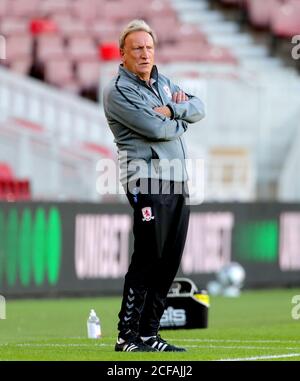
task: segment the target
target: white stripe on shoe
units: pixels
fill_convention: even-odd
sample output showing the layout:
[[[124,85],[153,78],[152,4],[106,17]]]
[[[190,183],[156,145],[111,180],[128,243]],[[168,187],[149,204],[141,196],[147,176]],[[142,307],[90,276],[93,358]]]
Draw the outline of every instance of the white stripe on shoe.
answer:
[[[123,351],[131,351],[137,348],[139,348],[134,344],[125,344],[123,348]]]
[[[132,351],[137,348],[138,348],[135,344],[131,344],[126,350],[127,351]]]

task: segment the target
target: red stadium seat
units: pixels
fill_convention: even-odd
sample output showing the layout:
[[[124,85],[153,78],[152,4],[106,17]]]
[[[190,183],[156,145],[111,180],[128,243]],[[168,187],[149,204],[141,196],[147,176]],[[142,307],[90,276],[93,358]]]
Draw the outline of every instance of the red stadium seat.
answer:
[[[30,181],[26,179],[24,180],[19,180],[19,199],[22,200],[29,200],[31,197],[31,192]]]
[[[73,37],[69,39],[68,47],[67,48],[67,52],[68,56],[77,61],[78,60],[86,60],[91,59],[89,60],[97,59],[98,55],[98,52],[97,47],[93,39],[89,37],[85,36],[87,37]]]
[[[12,169],[9,164],[1,162],[0,163],[0,179],[3,180],[10,180],[14,178],[14,175]]]
[[[0,29],[1,33],[2,34],[7,37],[12,35],[25,34],[28,32],[28,21],[25,19],[7,16],[8,17],[4,17],[0,25]]]
[[[163,48],[158,50],[157,55],[157,60],[161,62],[170,62],[179,61],[186,62],[190,61],[199,62],[216,62],[233,64],[237,64],[237,59],[225,48],[206,44],[202,43],[193,43],[189,44],[185,43],[181,43],[173,46],[166,46]]]
[[[24,75],[28,75],[32,64],[32,56],[30,55],[26,56],[28,57],[23,56],[25,57],[15,59],[9,64],[9,68],[15,72]]]
[[[1,184],[1,194],[2,200],[9,201],[15,201],[14,188],[14,181],[12,180],[0,180]]]
[[[89,26],[89,32],[91,35],[97,42],[112,41],[118,42],[119,36],[119,26],[106,20],[102,22],[97,21],[93,23]]]
[[[31,197],[30,187],[30,183],[28,179],[20,179],[16,178],[9,164],[0,162],[0,200],[12,201],[19,200],[25,200]]]
[[[95,20],[98,16],[98,12],[97,1],[99,4],[99,0],[74,0],[72,6],[72,12],[75,17],[84,21],[90,22]]]
[[[126,24],[129,20],[133,18],[138,17],[138,9],[135,5],[130,2],[118,1],[112,1],[110,2],[105,2],[102,8],[103,9],[102,14],[103,17],[111,22],[115,23],[116,22]],[[122,27],[122,25],[119,26]]]
[[[45,62],[45,77],[48,82],[57,86],[62,87],[67,84],[73,81],[74,80],[74,76],[73,65],[72,61],[66,58],[64,59],[56,60],[58,59],[50,60]]]
[[[300,1],[296,0],[290,0],[274,9],[272,16],[271,23],[271,29],[274,35],[280,37],[284,37],[289,38],[295,35],[300,34]]]
[[[60,32],[64,24],[67,24],[74,23],[74,18],[72,14],[66,13],[59,13],[52,15],[51,18],[56,24],[58,27],[58,29]]]
[[[101,60],[106,61],[116,60],[120,59],[120,55],[119,46],[115,43],[104,43],[99,46],[99,56]]]
[[[40,2],[40,11],[43,16],[47,15],[47,16],[60,13],[65,14],[71,13],[72,9],[72,1],[66,0],[44,0]]]
[[[64,14],[63,16],[65,19],[65,21],[60,23],[59,26],[59,30],[62,36],[67,38],[71,38],[80,37],[84,38],[89,35],[89,33],[88,26],[82,21],[75,18],[67,18]]]
[[[1,18],[5,16],[7,16],[8,12],[8,0],[4,0],[0,1],[0,18]]]
[[[31,57],[32,51],[32,39],[31,35],[27,34],[23,34],[21,35],[11,36],[7,38],[7,55],[6,57],[9,62],[11,62],[17,59],[23,58],[23,57],[27,59]]]
[[[63,38],[59,35],[53,34],[55,35],[51,35],[45,34],[47,35],[42,35],[37,38],[37,57],[40,61],[44,61],[50,59],[59,59],[64,57],[65,53],[65,48]]]
[[[265,1],[257,0],[247,0],[247,9],[250,22],[252,25],[258,28],[265,28],[269,27],[274,10],[280,5],[280,0],[263,0]]]
[[[86,61],[78,62],[77,67],[77,77],[79,84],[82,88],[92,86],[98,86],[100,75],[100,63],[97,59],[97,61]]]
[[[157,31],[158,37],[158,43],[159,45],[171,43],[175,43],[178,39],[178,35],[177,31],[178,31],[181,25],[177,20],[177,19],[172,18],[164,20],[166,19],[159,17],[154,19],[153,19],[151,24],[153,29]],[[173,32],[176,31],[176,33]]]
[[[22,201],[29,200],[31,197],[30,183],[28,179],[21,180],[17,179],[1,179],[0,177],[0,200],[11,201],[9,202],[16,201]]]
[[[52,20],[42,19],[32,19],[29,24],[29,28],[32,34],[35,35],[43,34],[48,33],[52,33],[57,32],[57,27],[56,23]]]
[[[5,181],[0,179],[0,201],[5,200]]]
[[[10,12],[13,15],[19,17],[32,17],[35,13],[41,1],[37,0],[25,0],[27,1],[21,0],[16,0],[12,1],[10,0],[9,4]]]
[[[206,35],[196,25],[182,23],[170,0],[147,0],[141,8],[140,0],[5,0],[0,0],[0,34],[7,36],[7,45],[8,59],[3,64],[20,73],[28,74],[33,77],[72,91],[80,91],[86,87],[92,86],[94,90],[99,77],[99,60],[120,60],[118,42],[120,30],[133,18],[143,18],[151,25],[158,35],[157,61],[165,62],[184,61],[234,62],[235,59],[228,50],[208,46]],[[31,32],[34,41],[27,35]],[[265,0],[269,2],[278,0]]]
[[[78,94],[80,90],[80,86],[75,76],[74,64],[69,58],[65,58],[63,59],[52,59],[44,63],[45,67],[45,78],[47,82],[53,85],[64,89],[69,92]]]

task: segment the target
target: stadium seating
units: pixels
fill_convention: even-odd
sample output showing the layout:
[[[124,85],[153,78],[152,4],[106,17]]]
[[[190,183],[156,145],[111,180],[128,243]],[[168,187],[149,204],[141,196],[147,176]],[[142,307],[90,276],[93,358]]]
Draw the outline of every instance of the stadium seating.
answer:
[[[291,0],[287,2],[280,5],[281,6],[274,7],[271,19],[271,30],[274,35],[278,37],[289,38],[295,35],[300,34],[300,1],[296,0]]]
[[[0,178],[3,180],[9,180],[13,178],[13,175],[12,170],[8,164],[0,162]]]
[[[279,0],[266,0],[262,2],[263,1],[255,0],[247,0],[246,3],[248,14],[249,19],[252,25],[258,28],[268,28],[270,25],[272,17],[272,14],[276,8],[277,7],[279,6]]]
[[[59,87],[65,87],[74,81],[74,78],[72,61],[67,58],[63,58],[58,60],[56,59],[49,59],[45,64],[45,77],[48,82]]]
[[[101,199],[101,195],[97,194],[95,187],[97,173],[95,169],[98,160],[102,157],[112,158],[112,139],[109,135],[104,116],[97,104],[59,90],[50,86],[26,77],[20,76],[6,69],[0,68],[0,160],[5,162],[13,169],[17,179],[30,178],[31,187],[22,182],[15,183],[18,188],[14,190],[14,199],[24,197],[23,193],[29,188],[32,199],[64,199],[97,200]],[[11,191],[13,185],[10,181],[7,185],[2,182],[1,189],[2,198],[12,200]],[[85,76],[92,73],[92,66],[83,70],[84,74],[82,80],[85,86],[91,83],[91,79]],[[54,66],[52,75],[55,79],[55,69],[60,76],[63,71]],[[68,86],[76,86],[78,82],[72,82],[72,77]],[[94,67],[93,72],[95,77],[96,70]]]
[[[25,0],[2,0],[0,7],[0,33],[8,39],[7,60],[4,64],[20,74],[28,75],[76,93],[83,95],[86,89],[86,82],[83,72],[84,67],[94,68],[92,76],[87,75],[89,84],[94,93],[88,98],[98,100],[98,81],[95,75],[101,68],[101,58],[98,53],[99,45],[113,42],[117,44],[120,30],[128,20],[135,18],[143,18],[151,24],[159,36],[159,48],[156,60],[167,63],[173,60],[203,62],[236,62],[233,52],[223,52],[220,47],[216,50],[214,46],[209,46],[205,33],[198,27],[181,22],[170,0],[151,0],[140,6],[140,2],[136,0],[127,1],[123,0]],[[195,43],[193,51],[184,47],[186,42]]]
[[[94,87],[100,77],[100,65],[98,61],[81,61],[83,62],[78,62],[77,67],[77,78],[79,82],[80,86],[80,88],[85,89],[92,87]]]
[[[248,14],[249,21],[254,27],[268,29],[276,36],[281,37],[289,37],[300,33],[300,0],[267,0],[263,1],[257,0],[246,0],[246,7]]]
[[[29,71],[32,64],[32,39],[30,34],[19,34],[17,35],[13,35],[7,38],[6,46],[7,50],[6,54],[7,58],[6,64],[10,66],[10,68],[17,72],[21,74],[27,74]]]
[[[239,9],[241,14],[240,19],[243,25],[247,20],[249,25],[255,30],[260,30],[268,33],[270,42],[269,46],[271,55],[279,54],[288,62],[292,63],[289,46],[285,49],[276,49],[286,40],[288,46],[292,37],[300,34],[300,0],[227,0],[219,0],[219,3],[225,5],[231,4],[230,5]]]
[[[10,166],[6,163],[0,162],[0,201],[22,201],[31,199],[30,182],[28,179],[20,179],[15,177]]]
[[[98,57],[98,50],[92,38],[88,37],[70,37],[69,40],[68,46],[66,52],[73,62],[90,59],[95,61]]]
[[[272,15],[275,9],[280,6],[283,1],[281,0],[263,0],[265,1],[257,0],[215,0],[224,6],[229,6],[233,8],[238,8],[246,14],[246,18],[253,27],[258,28],[264,29],[269,28],[271,23]]]

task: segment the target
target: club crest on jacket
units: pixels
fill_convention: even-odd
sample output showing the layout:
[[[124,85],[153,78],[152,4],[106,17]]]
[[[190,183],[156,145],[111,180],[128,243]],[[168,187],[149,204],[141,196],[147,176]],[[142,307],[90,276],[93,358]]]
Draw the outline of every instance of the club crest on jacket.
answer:
[[[147,222],[155,218],[154,217],[153,215],[152,217],[152,211],[151,207],[146,207],[142,208],[142,214],[144,218],[143,217],[142,221],[147,221]]]

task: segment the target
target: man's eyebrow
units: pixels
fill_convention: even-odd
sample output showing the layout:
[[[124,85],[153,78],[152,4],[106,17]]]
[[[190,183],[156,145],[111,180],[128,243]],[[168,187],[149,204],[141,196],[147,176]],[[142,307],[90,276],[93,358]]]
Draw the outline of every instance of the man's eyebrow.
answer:
[[[151,47],[152,49],[153,45],[149,44],[133,44],[133,48],[143,48],[145,45],[147,48]]]

